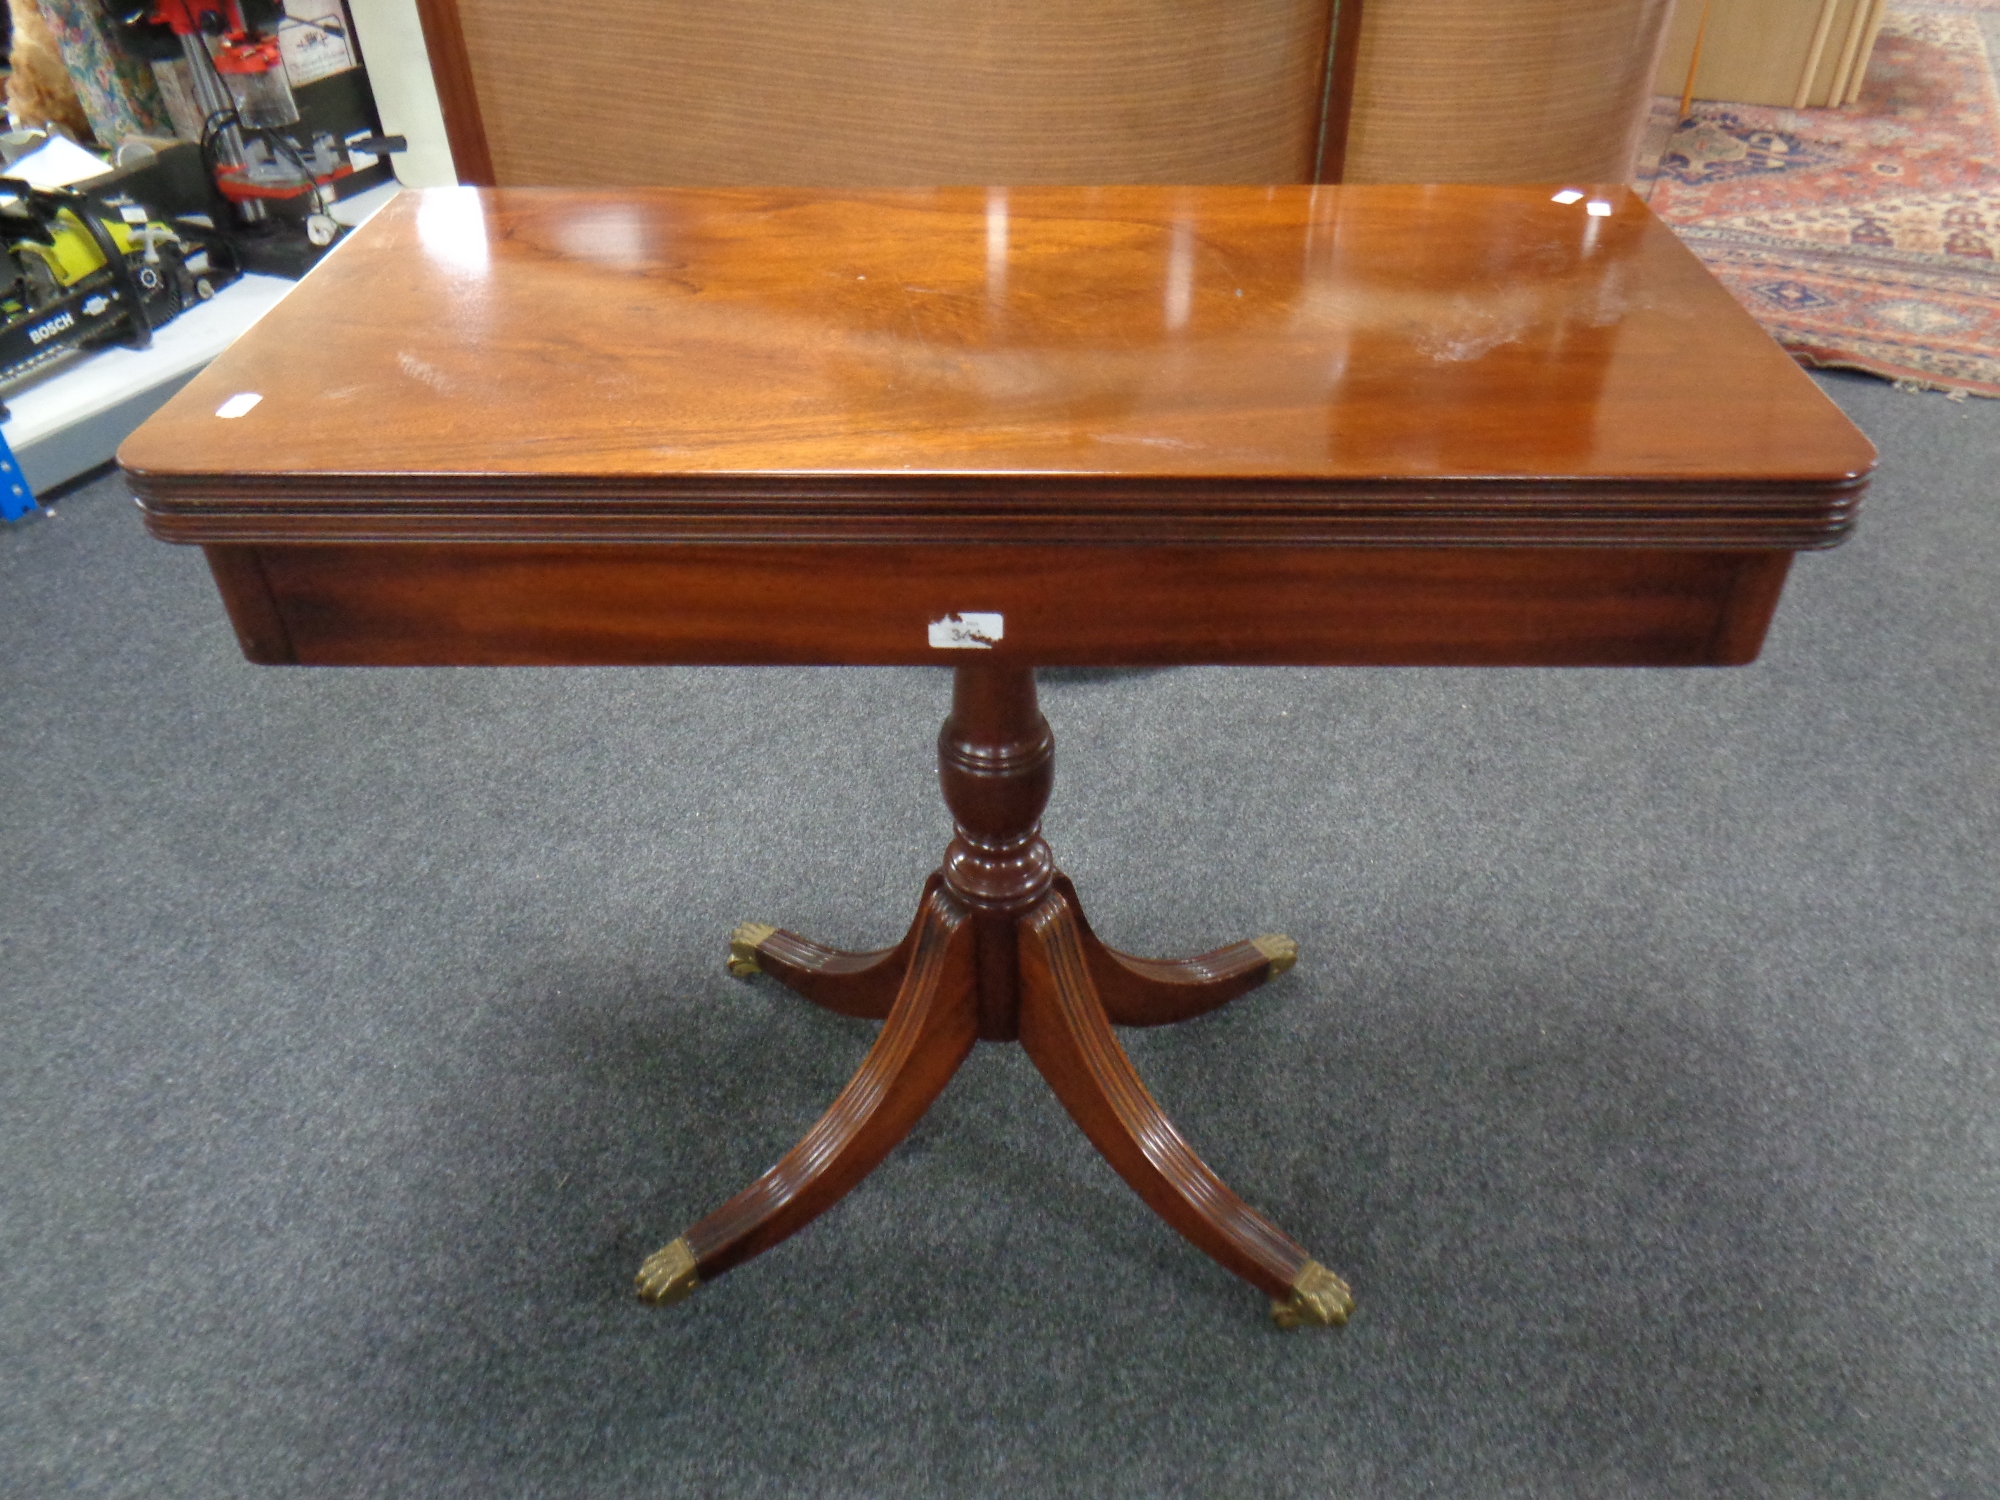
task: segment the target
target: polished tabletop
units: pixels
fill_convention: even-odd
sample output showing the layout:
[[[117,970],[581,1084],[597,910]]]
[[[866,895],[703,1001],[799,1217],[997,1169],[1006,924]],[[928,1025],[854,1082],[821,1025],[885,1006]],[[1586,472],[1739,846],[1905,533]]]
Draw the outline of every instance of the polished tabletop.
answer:
[[[366,539],[1015,541],[1286,540],[1334,544],[1811,548],[1840,540],[1874,458],[1873,449],[1629,189],[1536,187],[962,188],[898,191],[437,189],[402,193],[126,443],[119,456],[157,535],[200,542]]]

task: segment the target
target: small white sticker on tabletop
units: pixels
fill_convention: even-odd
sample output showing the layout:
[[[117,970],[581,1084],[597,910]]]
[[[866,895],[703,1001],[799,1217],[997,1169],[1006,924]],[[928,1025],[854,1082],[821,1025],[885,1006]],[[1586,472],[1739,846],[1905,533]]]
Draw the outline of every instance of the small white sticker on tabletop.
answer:
[[[941,649],[990,649],[1004,636],[1004,617],[997,613],[951,613],[942,619],[930,622],[928,628],[929,646]]]
[[[262,400],[261,393],[246,392],[233,395],[217,408],[216,415],[221,418],[230,419],[242,417],[255,407]]]

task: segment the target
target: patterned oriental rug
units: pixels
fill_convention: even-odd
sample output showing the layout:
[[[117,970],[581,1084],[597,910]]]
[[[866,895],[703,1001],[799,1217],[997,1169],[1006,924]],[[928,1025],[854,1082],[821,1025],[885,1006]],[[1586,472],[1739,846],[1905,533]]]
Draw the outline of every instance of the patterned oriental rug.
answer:
[[[1677,99],[1660,100],[1652,140],[1664,142],[1654,168],[1637,179],[1653,207],[1775,337],[1805,363],[1856,368],[1924,387],[2000,398],[2000,89],[2000,0],[1894,0],[1887,16],[1857,104],[1806,110],[1701,102],[1676,127]]]

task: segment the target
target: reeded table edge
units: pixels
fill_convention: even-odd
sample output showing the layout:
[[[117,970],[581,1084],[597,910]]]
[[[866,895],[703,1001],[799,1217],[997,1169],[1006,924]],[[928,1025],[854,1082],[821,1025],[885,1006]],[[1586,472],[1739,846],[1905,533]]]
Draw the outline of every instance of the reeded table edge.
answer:
[[[164,541],[199,544],[399,541],[963,544],[1032,543],[1197,545],[1210,543],[1409,547],[1554,546],[1818,550],[1838,545],[1853,528],[1868,474],[1820,482],[1467,479],[1414,481],[1105,480],[1041,475],[925,477],[926,485],[820,479],[807,483],[713,475],[605,482],[581,477],[316,475],[297,484],[261,476],[163,476],[127,472],[151,534]]]

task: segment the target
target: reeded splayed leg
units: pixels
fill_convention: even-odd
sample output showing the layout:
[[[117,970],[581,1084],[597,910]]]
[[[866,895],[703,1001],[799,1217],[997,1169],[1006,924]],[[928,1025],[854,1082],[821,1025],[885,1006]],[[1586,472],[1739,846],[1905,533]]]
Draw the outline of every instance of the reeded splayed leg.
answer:
[[[871,953],[845,953],[763,924],[745,924],[732,935],[729,968],[738,975],[766,972],[814,1003],[848,1015],[887,1019],[862,1068],[807,1137],[753,1185],[647,1261],[638,1278],[642,1298],[670,1302],[790,1235],[845,1194],[907,1134],[978,1040],[1019,1040],[1086,1135],[1146,1202],[1196,1246],[1273,1297],[1272,1314],[1282,1327],[1343,1323],[1352,1304],[1346,1284],[1223,1186],[1158,1109],[1113,1036],[1111,1025],[1161,1025],[1209,1011],[1292,966],[1297,948],[1272,934],[1185,960],[1150,960],[1119,953],[1094,937],[1068,880],[1060,875],[1038,825],[1053,782],[1053,742],[1028,667],[988,662],[955,668],[952,707],[938,741],[940,787],[956,826],[942,866],[927,885],[916,922],[898,947]]]
[[[1125,954],[1104,944],[1090,927],[1068,877],[1057,875],[1054,886],[1068,901],[1089,970],[1106,1014],[1113,1025],[1147,1027],[1184,1021],[1214,1010],[1295,966],[1297,943],[1283,934],[1266,934],[1187,959],[1151,959]]]
[[[639,1296],[648,1301],[671,1302],[785,1239],[842,1198],[908,1134],[962,1063],[977,1037],[971,921],[957,903],[935,885],[928,890],[916,925],[908,971],[881,1031],[857,1073],[810,1132],[769,1171],[644,1264],[637,1278]]]
[[[940,878],[934,874],[926,885],[918,916],[900,942],[892,948],[865,952],[839,950],[767,924],[745,922],[730,934],[728,972],[743,979],[762,972],[823,1009],[857,1018],[881,1020],[887,1016],[898,993],[924,920],[923,913]]]
[[[1022,996],[1019,1036],[1025,1050],[1086,1136],[1144,1201],[1191,1243],[1271,1297],[1273,1318],[1283,1327],[1344,1323],[1353,1303],[1347,1286],[1286,1234],[1240,1200],[1197,1155],[1150,1096],[1116,1039],[1094,982],[1077,914],[1068,891],[1053,891],[1020,925]]]

